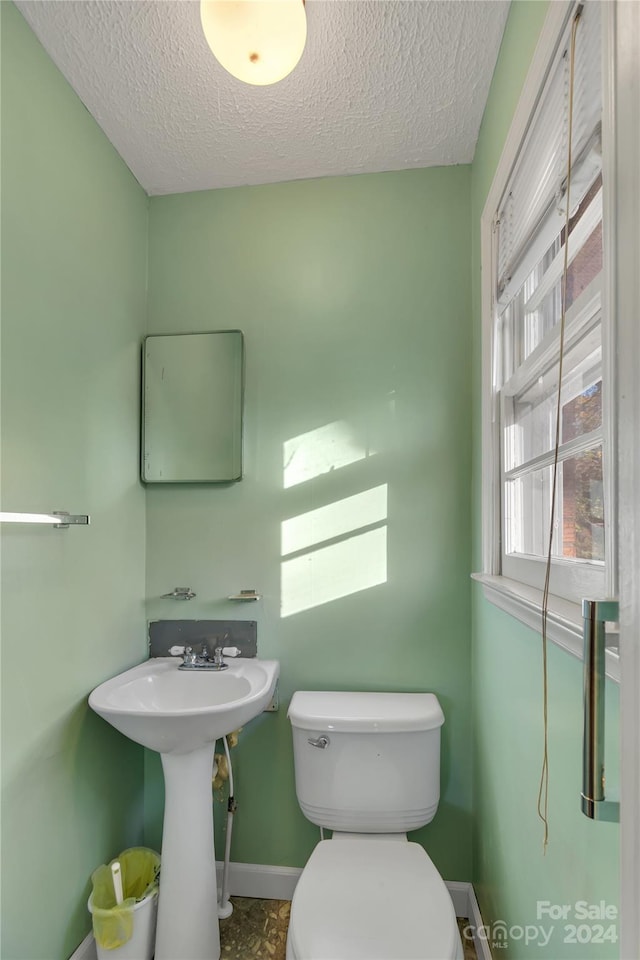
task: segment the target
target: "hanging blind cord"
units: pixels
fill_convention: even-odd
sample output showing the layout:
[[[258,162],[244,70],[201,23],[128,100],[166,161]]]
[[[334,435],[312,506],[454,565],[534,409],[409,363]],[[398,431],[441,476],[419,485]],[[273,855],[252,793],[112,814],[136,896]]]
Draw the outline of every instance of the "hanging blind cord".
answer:
[[[549,838],[548,805],[549,775],[548,752],[548,681],[547,628],[553,539],[556,510],[557,484],[560,439],[561,405],[565,331],[568,264],[572,151],[575,49],[577,28],[583,9],[582,3],[577,10],[572,23],[570,46],[568,124],[565,232],[559,348],[558,386],[557,390],[554,456],[552,471],[551,507],[548,544],[542,605],[542,656],[543,678],[543,757],[537,807],[538,814],[544,826],[543,845],[543,853],[546,854]]]

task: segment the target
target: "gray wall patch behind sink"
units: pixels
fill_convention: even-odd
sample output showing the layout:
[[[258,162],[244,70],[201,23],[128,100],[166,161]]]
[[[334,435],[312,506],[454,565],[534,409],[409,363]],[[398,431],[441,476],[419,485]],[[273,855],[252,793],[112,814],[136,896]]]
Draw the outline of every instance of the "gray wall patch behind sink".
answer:
[[[216,646],[235,646],[240,649],[242,657],[257,657],[257,622],[240,620],[223,621],[219,620],[157,620],[149,622],[149,657],[168,657],[170,648],[177,645],[193,647],[194,652],[199,653],[205,643],[211,655]]]

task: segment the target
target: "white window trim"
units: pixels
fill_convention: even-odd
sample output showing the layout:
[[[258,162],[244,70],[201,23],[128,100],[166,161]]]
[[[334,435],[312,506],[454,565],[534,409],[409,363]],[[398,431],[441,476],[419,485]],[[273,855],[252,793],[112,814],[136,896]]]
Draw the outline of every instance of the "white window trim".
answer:
[[[640,53],[640,4],[620,3],[616,5],[617,30],[615,70],[615,101],[618,125],[617,178],[625,193],[624,202],[618,197],[615,227],[618,255],[616,263],[616,301],[618,362],[617,367],[617,385],[619,397],[619,492],[623,533],[619,539],[620,589],[620,641],[622,674],[620,705],[621,723],[621,809],[620,958],[640,957],[640,931],[636,920],[640,901],[640,590],[637,583],[640,566],[640,457],[638,453],[638,424],[640,420],[640,279],[637,266],[640,260],[640,134],[637,123],[640,112],[640,74],[637,69]]]
[[[496,242],[495,215],[568,15],[574,4],[573,0],[561,0],[550,5],[481,217],[482,413],[482,573],[471,574],[483,587],[486,599],[539,633],[541,628],[542,591],[500,575],[501,564],[500,547],[500,439],[498,419],[495,415],[496,399],[493,392],[494,339],[493,298],[495,282]],[[604,197],[605,210],[613,209],[615,164],[611,94],[613,83],[614,4],[603,4],[603,27],[608,54],[603,72],[604,91],[603,140],[607,139]],[[549,603],[548,636],[551,641],[582,660],[582,621],[580,605],[552,596]],[[617,588],[616,565],[612,560],[616,555],[615,531],[617,518],[613,504],[606,518],[607,526],[608,595],[615,595]],[[603,338],[603,372],[609,383],[614,384],[614,359]],[[614,437],[615,423],[614,405],[609,403],[603,413],[604,434]],[[607,675],[619,683],[619,657],[611,651],[607,656]],[[613,270],[605,268],[604,307],[613,302]],[[616,490],[616,464],[611,456],[606,465],[608,489]],[[605,257],[612,241],[610,219],[605,217],[604,226]]]
[[[535,631],[540,633],[542,591],[506,577],[475,573],[472,578],[482,584],[486,599],[499,608]],[[554,643],[579,660],[583,660],[583,625],[579,605],[555,596],[550,596],[549,601],[547,628],[548,636]],[[605,653],[607,676],[616,682],[620,683],[620,658],[613,648],[617,646],[617,634],[608,634],[608,647]]]

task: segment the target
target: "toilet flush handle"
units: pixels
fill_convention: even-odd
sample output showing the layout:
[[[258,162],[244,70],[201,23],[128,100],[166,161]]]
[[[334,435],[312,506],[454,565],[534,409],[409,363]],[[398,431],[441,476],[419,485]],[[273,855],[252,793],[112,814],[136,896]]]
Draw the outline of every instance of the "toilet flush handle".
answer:
[[[328,737],[324,736],[321,736],[317,738],[308,738],[308,743],[312,746],[324,749],[329,745],[330,741]]]

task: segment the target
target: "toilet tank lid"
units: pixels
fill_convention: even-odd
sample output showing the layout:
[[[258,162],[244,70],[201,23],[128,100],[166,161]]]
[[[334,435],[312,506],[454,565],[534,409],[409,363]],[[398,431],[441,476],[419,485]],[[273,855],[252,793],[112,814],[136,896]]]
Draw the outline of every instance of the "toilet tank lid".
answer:
[[[305,729],[342,732],[346,731],[396,732],[423,731],[438,728],[444,723],[444,716],[436,695],[429,693],[347,692],[323,691],[296,691],[293,696],[287,714],[293,726]]]

